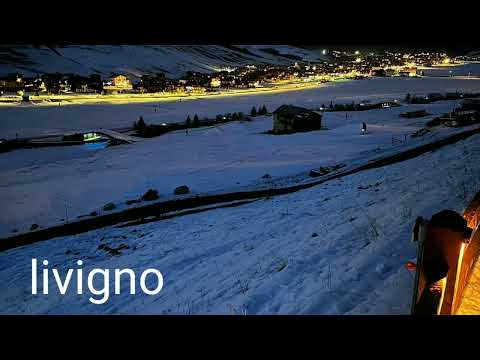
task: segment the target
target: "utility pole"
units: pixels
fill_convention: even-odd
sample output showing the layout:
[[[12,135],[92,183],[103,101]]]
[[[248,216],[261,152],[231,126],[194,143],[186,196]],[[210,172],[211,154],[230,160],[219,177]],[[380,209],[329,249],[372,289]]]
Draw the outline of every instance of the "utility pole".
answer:
[[[65,221],[68,225],[68,211],[67,202],[65,199]]]

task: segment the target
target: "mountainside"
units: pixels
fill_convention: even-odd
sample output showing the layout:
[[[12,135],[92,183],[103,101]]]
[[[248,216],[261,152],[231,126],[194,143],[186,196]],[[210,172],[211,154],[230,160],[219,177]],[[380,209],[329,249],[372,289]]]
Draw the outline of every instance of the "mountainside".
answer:
[[[480,50],[473,50],[469,52],[466,54],[469,56],[480,56]]]
[[[318,51],[305,49],[288,45],[101,45],[87,46],[77,45],[57,46],[1,45],[0,50],[0,76],[15,72],[19,72],[27,76],[32,75],[51,72],[74,73],[85,75],[96,73],[107,77],[113,73],[122,73],[136,77],[146,73],[163,72],[170,78],[181,77],[186,71],[211,72],[227,67],[235,67],[250,64],[288,64],[297,61],[318,61],[323,58]]]

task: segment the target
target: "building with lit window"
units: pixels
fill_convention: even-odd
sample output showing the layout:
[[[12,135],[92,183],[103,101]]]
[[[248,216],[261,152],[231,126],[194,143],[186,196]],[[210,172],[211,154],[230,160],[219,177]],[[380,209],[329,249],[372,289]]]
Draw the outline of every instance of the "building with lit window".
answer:
[[[23,80],[22,76],[18,74],[14,74],[1,78],[0,79],[0,91],[5,92],[16,92],[24,89],[25,83]]]
[[[111,78],[111,80],[105,83],[104,82],[103,90],[107,93],[111,94],[128,92],[132,90],[133,86],[129,79],[125,76],[123,75],[119,75]]]
[[[216,87],[220,87],[221,85],[221,80],[218,78],[212,78],[210,81],[210,87],[214,88]]]
[[[282,105],[273,112],[273,134],[281,134],[299,132],[318,130],[321,129],[322,123],[322,115],[317,112],[291,105]]]

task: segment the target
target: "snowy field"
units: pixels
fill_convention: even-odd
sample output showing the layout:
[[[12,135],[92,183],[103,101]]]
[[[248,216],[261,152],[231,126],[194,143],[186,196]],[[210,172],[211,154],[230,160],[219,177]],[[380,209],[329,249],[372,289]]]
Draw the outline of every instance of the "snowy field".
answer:
[[[0,215],[0,237],[11,235],[13,230],[24,233],[34,223],[44,227],[61,223],[95,211],[100,212],[104,204],[114,201],[121,210],[126,200],[137,198],[149,188],[156,188],[163,199],[171,198],[174,187],[185,184],[189,186],[193,194],[240,189],[266,183],[286,183],[289,177],[307,173],[311,168],[362,159],[367,160],[381,151],[397,148],[401,149],[402,144],[392,145],[392,136],[400,137],[413,133],[434,116],[451,110],[456,102],[449,101],[425,105],[415,105],[347,114],[343,112],[325,113],[324,124],[330,129],[286,136],[274,136],[263,133],[272,127],[271,117],[257,117],[253,122],[230,123],[214,127],[174,133],[128,145],[123,145],[100,150],[83,147],[28,149],[0,154],[0,196],[2,200]],[[418,93],[458,90],[479,91],[480,81],[451,79],[375,79],[333,84],[323,89],[244,98],[192,101],[169,104],[164,113],[154,112],[150,105],[147,112],[133,112],[146,105],[104,106],[0,108],[1,124],[13,132],[22,126],[31,134],[39,134],[41,128],[56,131],[62,128],[62,119],[68,119],[69,126],[76,128],[93,128],[92,118],[102,119],[104,127],[117,127],[129,124],[131,119],[142,113],[146,121],[180,120],[186,114],[213,115],[219,112],[248,111],[253,101],[259,105],[265,103],[270,110],[283,103],[314,107],[328,102],[330,98],[339,101],[403,97],[407,92]],[[399,112],[426,108],[433,116],[409,120],[398,117]],[[447,134],[451,129],[441,128],[421,139],[409,139],[406,146]],[[359,129],[363,120],[368,124],[369,136],[361,136]],[[129,123],[116,117],[131,112]],[[267,173],[271,175],[271,180],[260,179]]]
[[[123,145],[99,150],[83,146],[18,150],[0,155],[0,196],[3,200],[0,215],[0,234],[7,236],[14,229],[23,232],[35,223],[43,227],[59,223],[95,211],[100,212],[103,205],[112,201],[121,208],[126,200],[137,198],[149,188],[156,188],[164,199],[170,197],[175,187],[186,183],[194,194],[226,190],[234,190],[255,184],[285,182],[284,177],[304,173],[315,167],[375,157],[381,149],[401,148],[402,144],[392,146],[392,135],[402,137],[417,130],[431,117],[409,120],[397,117],[406,107],[385,110],[351,113],[345,119],[345,113],[326,113],[325,124],[331,129],[285,136],[271,136],[263,133],[272,127],[271,117],[260,117],[251,122],[230,123],[215,127],[193,130],[187,135],[182,131],[128,145]],[[437,114],[447,111],[453,105],[449,102],[427,106],[430,112]],[[367,136],[360,135],[361,121],[368,122],[369,132]],[[441,129],[426,136],[426,140],[452,130]],[[424,139],[415,140],[410,138],[407,143],[411,145]],[[265,180],[260,178],[267,173],[273,177]]]
[[[189,114],[192,118],[195,113],[200,117],[209,117],[228,112],[240,112],[249,113],[252,107],[265,105],[272,111],[282,104],[291,104],[311,108],[329,104],[331,100],[338,103],[359,102],[365,99],[378,100],[398,98],[403,99],[407,93],[416,94],[426,94],[430,92],[478,91],[480,87],[480,80],[473,79],[437,78],[374,78],[365,80],[332,82],[324,84],[318,88],[278,93],[262,94],[206,99],[187,99],[180,101],[118,105],[99,104],[95,105],[64,105],[60,106],[26,105],[0,106],[0,138],[26,137],[61,133],[74,130],[98,128],[119,128],[131,126],[141,115],[149,123],[175,122],[184,121]]]
[[[476,62],[468,62],[462,65],[450,66],[442,66],[425,69],[423,71],[425,76],[450,76],[469,77],[467,76],[476,77],[480,77],[480,63]]]
[[[461,212],[479,187],[480,161],[480,134],[466,140],[391,166],[366,171],[295,193],[255,202],[235,208],[216,210],[133,227],[121,228],[107,228],[79,235],[55,239],[0,253],[0,313],[55,314],[119,313],[152,314],[407,314],[409,310],[413,275],[404,268],[405,262],[415,257],[415,246],[410,241],[410,232],[416,216],[429,216],[447,207]],[[50,295],[31,295],[31,258],[46,259],[64,276],[67,268],[77,269],[76,260],[83,259],[85,273],[94,268],[130,268],[140,271],[153,267],[163,272],[165,286],[158,296],[128,295],[128,282],[123,282],[121,295],[115,295],[111,283],[109,300],[103,306],[89,303],[90,292],[79,295],[72,293],[76,287],[76,277],[72,278],[69,291],[63,296],[52,286]],[[114,257],[99,247],[102,243],[115,248],[123,244],[128,246]],[[95,282],[97,289],[103,285]]]
[[[400,163],[352,175],[292,194],[257,201],[239,207],[215,210],[127,228],[112,227],[38,243],[0,253],[0,313],[141,313],[164,314],[400,314],[409,312],[413,276],[402,265],[415,256],[415,245],[409,242],[411,228],[416,216],[429,216],[445,207],[461,211],[480,186],[480,134],[466,140]],[[17,150],[0,155],[0,237],[12,235],[12,230],[27,231],[33,223],[46,227],[101,209],[104,204],[112,201],[122,210],[125,200],[137,198],[149,188],[157,188],[162,199],[170,199],[175,187],[186,183],[194,194],[289,184],[305,178],[311,168],[342,163],[364,163],[372,158],[434,140],[463,129],[437,128],[419,140],[408,137],[436,115],[451,111],[457,102],[444,101],[426,105],[412,105],[361,112],[337,112],[324,114],[325,130],[281,136],[268,135],[263,132],[272,128],[271,116],[256,117],[252,122],[234,122],[213,127],[177,132],[131,144],[100,149],[84,146]],[[0,137],[29,136],[100,127],[113,128],[128,126],[141,115],[149,122],[183,121],[187,115],[212,116],[220,113],[240,111],[247,113],[253,105],[266,105],[270,111],[284,103],[310,107],[337,102],[390,99],[403,99],[406,93],[419,94],[454,91],[480,91],[480,80],[445,78],[400,78],[337,82],[316,89],[294,92],[171,102],[159,104],[64,106],[57,107],[23,106],[0,108]],[[72,291],[63,296],[54,291],[49,295],[31,295],[31,261],[33,257],[47,260],[64,274],[67,268],[75,268],[78,258],[84,261],[84,271],[94,268],[130,268],[140,271],[153,267],[163,271],[165,285],[159,296],[112,294],[104,305],[94,305],[88,301],[90,294],[76,295]],[[425,109],[433,115],[418,119],[400,119],[400,112]],[[124,247],[116,257],[103,250],[101,244],[114,248]],[[369,135],[359,135],[362,121],[367,122]],[[392,137],[401,138],[407,134],[408,142],[392,144]],[[267,172],[271,179],[261,179]],[[74,276],[70,289],[76,287]]]

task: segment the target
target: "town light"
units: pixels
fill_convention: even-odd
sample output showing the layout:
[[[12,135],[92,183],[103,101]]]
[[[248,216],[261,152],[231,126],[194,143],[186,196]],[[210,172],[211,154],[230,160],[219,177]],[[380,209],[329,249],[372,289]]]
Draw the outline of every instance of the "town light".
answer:
[[[444,58],[443,63],[445,64],[449,64],[451,60],[449,59],[451,58],[448,57]]]
[[[355,51],[355,55],[359,55],[360,52],[357,50]]]
[[[326,55],[327,54],[327,50],[325,49],[323,49],[322,52],[323,55]]]
[[[363,60],[359,57],[357,58],[356,58],[355,62],[359,63]]]

